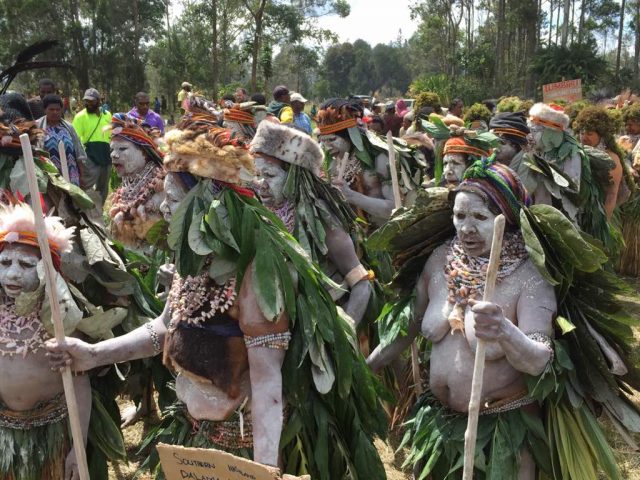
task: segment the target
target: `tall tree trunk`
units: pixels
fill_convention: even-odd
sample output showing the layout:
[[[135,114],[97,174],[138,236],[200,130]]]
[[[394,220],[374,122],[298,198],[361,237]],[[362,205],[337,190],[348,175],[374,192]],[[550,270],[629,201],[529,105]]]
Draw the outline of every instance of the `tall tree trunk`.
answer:
[[[548,45],[550,46],[552,42],[553,24],[554,3],[554,0],[550,0],[549,21],[549,26]]]
[[[264,11],[268,0],[257,0],[257,5],[251,5],[250,0],[243,0],[244,4],[251,14],[255,23],[254,28],[255,28],[253,41],[252,42],[252,55],[251,78],[251,87],[252,91],[257,91],[257,70],[259,59],[260,48],[262,43]]]
[[[636,0],[635,6],[634,23],[635,28],[634,63],[634,74],[637,79],[640,72],[640,0]]]
[[[569,27],[569,23],[571,3],[570,0],[564,0],[563,23],[562,23],[561,46],[566,49],[567,44]]]
[[[582,43],[583,39],[584,31],[585,16],[588,5],[587,0],[581,0],[580,16],[578,30],[578,43]]]
[[[88,56],[84,46],[83,37],[82,26],[79,19],[79,9],[78,0],[69,0],[69,11],[71,14],[70,30],[75,59],[76,59],[75,71],[77,80],[81,91],[89,87]]]
[[[615,72],[617,77],[619,75],[621,55],[624,27],[624,18],[625,14],[626,0],[622,0],[620,10],[620,19],[619,26],[618,39],[616,59],[616,68]]]
[[[560,19],[561,6],[560,1],[559,1],[557,5],[557,11],[556,22],[555,41],[556,45],[558,44],[559,36],[560,30],[561,32]]]
[[[212,28],[212,36],[211,40],[212,44],[211,46],[212,50],[212,81],[213,99],[217,101],[218,87],[218,82],[220,70],[219,66],[218,43],[218,0],[211,0],[212,20],[211,18]]]

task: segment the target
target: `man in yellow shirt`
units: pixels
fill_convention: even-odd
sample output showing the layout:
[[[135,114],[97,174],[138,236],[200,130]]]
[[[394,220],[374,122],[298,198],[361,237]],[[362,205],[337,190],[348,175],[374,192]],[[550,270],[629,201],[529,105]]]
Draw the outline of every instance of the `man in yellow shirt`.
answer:
[[[290,105],[290,93],[287,86],[276,86],[273,92],[273,96],[274,100],[270,103],[267,109],[268,113],[276,117],[283,124],[293,124],[294,120],[293,108]]]
[[[178,92],[177,97],[178,103],[180,108],[182,108],[182,113],[185,114],[188,109],[188,99],[191,94],[192,85],[188,82],[184,81],[181,85],[181,90]]]
[[[110,130],[104,128],[110,125],[112,116],[110,112],[100,110],[100,93],[94,88],[90,88],[85,91],[83,99],[86,107],[76,115],[72,123],[87,153],[87,159],[81,173],[81,187],[87,189],[94,187],[98,191],[103,202],[108,194],[108,190],[111,166],[110,149]]]

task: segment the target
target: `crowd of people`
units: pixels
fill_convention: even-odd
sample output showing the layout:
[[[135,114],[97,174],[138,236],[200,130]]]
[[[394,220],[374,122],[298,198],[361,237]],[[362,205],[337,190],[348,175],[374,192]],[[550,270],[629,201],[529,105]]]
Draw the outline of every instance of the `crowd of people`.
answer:
[[[617,296],[624,288],[624,275],[639,275],[640,102],[618,98],[601,103],[547,104],[508,97],[467,106],[456,98],[445,109],[434,92],[383,103],[366,97],[332,98],[313,106],[302,94],[277,85],[269,102],[261,93],[250,95],[243,88],[212,102],[184,81],[177,96],[178,123],[167,122],[166,100],[139,91],[129,112],[111,113],[97,88],[88,88],[72,121],[64,120],[69,107],[46,78],[31,102],[16,92],[0,96],[0,286],[0,445],[1,480],[78,479],[80,466],[66,426],[68,413],[59,371],[71,367],[92,479],[107,478],[106,463],[127,461],[119,426],[142,419],[158,405],[161,424],[143,441],[144,467],[163,479],[155,444],[161,443],[222,450],[279,468],[284,473],[320,479],[385,479],[385,469],[373,441],[395,427],[403,431],[407,469],[417,478],[461,478],[476,348],[484,341],[486,353],[475,454],[475,479],[570,479],[623,478],[597,419],[603,415],[622,432],[639,432],[640,410],[629,397],[640,388],[632,326],[637,324]],[[26,199],[43,204],[48,244],[57,276],[52,286],[42,274],[36,219]],[[38,176],[38,200],[26,183],[21,134],[28,134]],[[55,341],[47,292],[56,289],[66,340]],[[117,401],[123,395],[139,404],[134,412],[119,412]],[[495,266],[489,258],[494,245],[501,245]],[[503,217],[506,225],[503,236],[493,230]],[[495,267],[495,290],[488,271]]]

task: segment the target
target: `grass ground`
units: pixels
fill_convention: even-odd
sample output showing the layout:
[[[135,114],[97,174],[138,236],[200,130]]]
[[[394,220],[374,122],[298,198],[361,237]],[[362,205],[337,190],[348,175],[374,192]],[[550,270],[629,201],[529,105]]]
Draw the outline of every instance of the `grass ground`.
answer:
[[[116,480],[151,480],[151,476],[145,472],[136,477],[135,474],[142,459],[137,454],[138,448],[145,434],[143,422],[139,422],[135,425],[124,430],[124,435],[129,460],[128,464],[110,465],[110,478]],[[612,447],[622,474],[622,478],[626,480],[640,480],[640,454],[628,445],[607,419],[601,419],[604,427],[605,433]],[[376,445],[385,466],[388,480],[404,480],[410,478],[409,471],[400,469],[404,459],[403,451],[397,452],[397,448],[400,440],[400,434],[392,432],[386,442],[376,439]],[[640,316],[640,300],[632,298],[626,298],[626,308],[636,316]],[[636,393],[632,399],[636,404],[640,406],[640,393]],[[635,364],[640,364],[640,347],[636,352]],[[634,334],[640,346],[640,329],[636,329]],[[640,434],[635,434],[632,438],[640,446]],[[640,281],[633,280],[636,291],[640,291]],[[121,401],[121,408],[131,404],[126,401]],[[607,477],[601,476],[602,480]]]

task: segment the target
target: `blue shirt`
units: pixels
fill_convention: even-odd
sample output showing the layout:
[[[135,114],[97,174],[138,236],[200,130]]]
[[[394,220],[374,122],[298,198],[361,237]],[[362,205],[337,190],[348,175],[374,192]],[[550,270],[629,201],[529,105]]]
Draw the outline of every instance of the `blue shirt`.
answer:
[[[295,128],[300,130],[310,135],[311,135],[312,131],[311,121],[308,115],[301,111],[298,115],[294,113],[294,120],[293,124]]]

